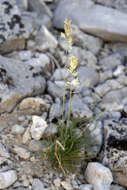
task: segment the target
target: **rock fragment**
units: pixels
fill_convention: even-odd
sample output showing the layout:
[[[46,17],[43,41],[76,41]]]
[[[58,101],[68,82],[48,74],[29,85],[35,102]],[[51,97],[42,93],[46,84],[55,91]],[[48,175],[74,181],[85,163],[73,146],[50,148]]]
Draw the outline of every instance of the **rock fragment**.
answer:
[[[94,190],[110,190],[110,186],[113,180],[112,174],[110,170],[106,167],[99,163],[95,162],[89,162],[89,163],[86,170],[85,175],[88,182],[93,185]]]
[[[4,189],[7,188],[13,184],[17,179],[17,174],[15,170],[8,170],[10,171],[0,172],[0,189]]]
[[[33,116],[32,118],[32,122],[33,122],[31,126],[31,129],[30,130],[32,138],[36,140],[40,140],[42,136],[43,135],[45,130],[48,126],[45,120],[38,116]]]

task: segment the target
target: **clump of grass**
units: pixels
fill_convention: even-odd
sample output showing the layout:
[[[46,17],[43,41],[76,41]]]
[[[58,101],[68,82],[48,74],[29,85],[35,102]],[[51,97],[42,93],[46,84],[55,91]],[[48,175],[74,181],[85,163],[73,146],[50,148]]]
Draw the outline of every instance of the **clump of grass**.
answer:
[[[75,89],[80,83],[77,72],[78,60],[75,56],[71,55],[72,53],[72,39],[71,35],[72,31],[71,25],[71,21],[66,18],[64,22],[64,33],[61,33],[61,37],[65,40],[68,48],[66,53],[67,57],[67,59],[64,66],[65,70],[67,69],[72,76],[73,80],[71,81],[66,80],[66,72],[64,75],[64,79],[65,83],[64,88],[64,93],[62,101],[63,103],[62,108],[63,106],[63,111],[62,118],[58,119],[57,128],[58,130],[57,135],[51,136],[49,140],[48,139],[49,145],[49,146],[46,151],[46,155],[48,159],[49,160],[50,160],[53,167],[61,169],[65,176],[68,169],[72,172],[74,172],[77,168],[81,166],[81,161],[88,158],[87,157],[92,150],[91,145],[92,144],[94,144],[90,135],[89,129],[85,127],[86,125],[86,119],[83,119],[79,118],[71,120],[71,100],[73,93]],[[67,88],[69,88],[69,101],[67,111],[67,115],[66,119],[64,116],[65,98],[65,94]],[[80,130],[79,134],[76,130]],[[68,63],[69,61],[69,65],[68,67]]]
[[[91,144],[93,144],[88,128],[84,128],[84,126],[86,123],[85,119],[78,118],[71,121],[69,121],[69,122],[65,124],[63,121],[59,120],[58,121],[57,126],[58,124],[58,131],[57,135],[53,136],[49,138],[49,143],[50,143],[49,147],[46,152],[46,157],[47,155],[48,160],[50,160],[53,167],[61,169],[64,174],[66,175],[66,173],[68,170],[72,172],[77,171],[75,170],[81,166],[81,161],[88,158],[89,152],[90,154],[92,150],[91,148]],[[77,129],[82,130],[84,131],[77,132]]]

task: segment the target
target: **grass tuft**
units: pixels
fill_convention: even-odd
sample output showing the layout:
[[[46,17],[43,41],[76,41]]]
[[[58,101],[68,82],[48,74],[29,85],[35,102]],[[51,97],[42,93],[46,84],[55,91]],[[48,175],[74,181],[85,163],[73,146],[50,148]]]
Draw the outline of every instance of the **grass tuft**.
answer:
[[[66,173],[68,170],[72,172],[73,172],[78,168],[81,166],[81,161],[87,159],[90,152],[92,151],[91,146],[92,145],[93,145],[92,139],[90,135],[90,131],[85,127],[86,125],[86,120],[84,119],[78,118],[66,123],[62,122],[64,121],[58,120],[57,127],[58,125],[58,131],[57,135],[53,136],[48,139],[49,143],[49,146],[46,152],[46,155],[48,159],[51,163],[54,168],[58,168],[62,170],[62,171],[66,176]],[[78,133],[77,131],[78,129]]]

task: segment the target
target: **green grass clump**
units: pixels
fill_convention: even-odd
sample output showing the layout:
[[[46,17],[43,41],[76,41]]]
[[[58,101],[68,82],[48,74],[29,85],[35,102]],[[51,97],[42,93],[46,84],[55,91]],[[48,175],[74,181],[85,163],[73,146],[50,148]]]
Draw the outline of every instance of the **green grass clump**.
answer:
[[[73,172],[78,168],[81,166],[81,161],[88,158],[86,156],[86,153],[88,156],[91,151],[91,144],[93,145],[92,139],[90,135],[90,133],[88,129],[84,127],[86,123],[85,123],[84,119],[78,118],[71,121],[69,121],[69,122],[65,124],[63,121],[59,120],[57,125],[58,127],[58,131],[57,135],[53,136],[49,138],[49,147],[46,152],[46,157],[47,155],[48,160],[50,160],[53,167],[61,169],[64,174],[69,170],[69,171]],[[81,132],[77,132],[77,128],[79,131]]]

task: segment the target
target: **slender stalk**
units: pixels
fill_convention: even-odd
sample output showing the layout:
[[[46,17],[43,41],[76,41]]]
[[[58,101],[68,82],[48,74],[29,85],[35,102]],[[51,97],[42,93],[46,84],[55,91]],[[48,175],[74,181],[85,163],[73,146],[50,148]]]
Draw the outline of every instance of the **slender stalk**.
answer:
[[[66,63],[65,61],[64,70],[64,83],[65,81],[64,86],[64,91],[62,99],[62,104],[63,102],[62,109],[62,119],[64,122],[64,110],[65,100],[66,86]],[[67,62],[67,58],[66,56],[66,60]],[[67,51],[66,54],[67,56]]]
[[[72,91],[72,86],[70,84],[70,94],[69,98],[68,111],[68,122],[70,120],[71,108],[71,103]]]
[[[64,122],[64,108],[65,102],[66,88],[66,74],[67,62],[69,59],[69,55],[68,57],[69,51],[69,50],[70,49],[66,50],[65,55],[66,53],[66,59],[64,67],[64,83],[65,81],[64,87],[64,91],[62,99],[62,119]]]

